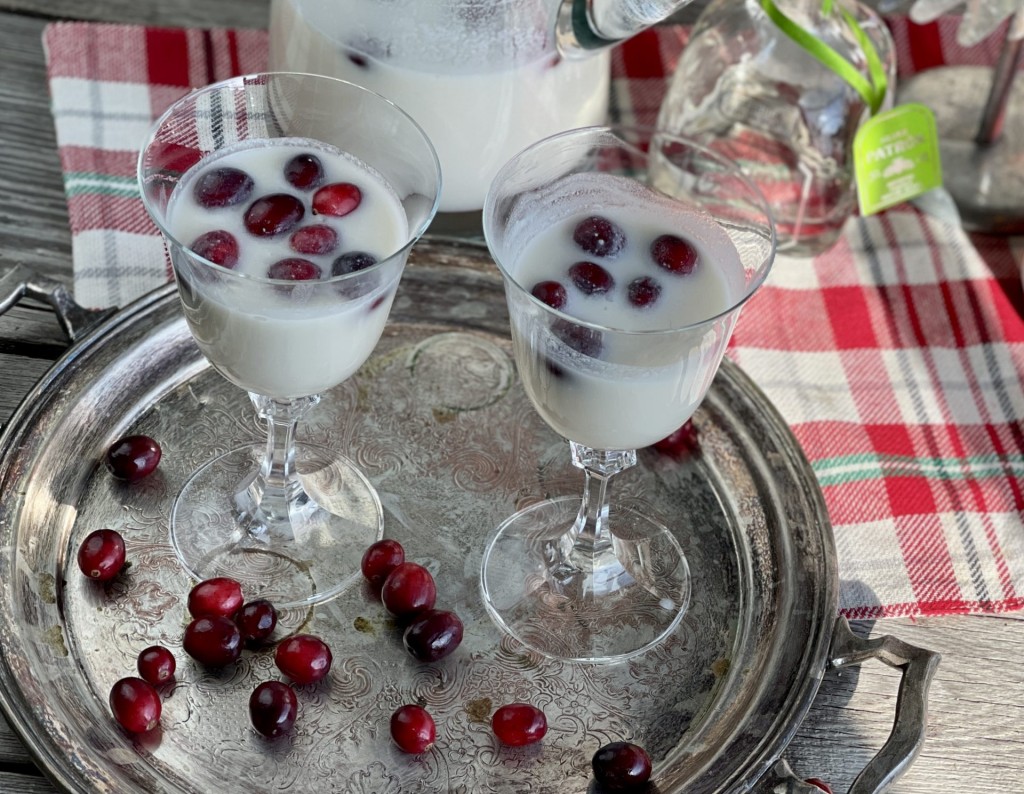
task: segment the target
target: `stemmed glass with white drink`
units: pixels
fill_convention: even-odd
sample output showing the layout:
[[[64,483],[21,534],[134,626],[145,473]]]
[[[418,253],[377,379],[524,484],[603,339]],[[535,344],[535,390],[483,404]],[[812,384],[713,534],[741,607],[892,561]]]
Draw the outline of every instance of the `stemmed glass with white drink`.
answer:
[[[585,472],[583,495],[547,497],[505,519],[488,542],[480,572],[485,605],[498,625],[527,646],[552,658],[611,663],[639,654],[671,634],[685,613],[690,595],[690,571],[669,516],[663,519],[633,502],[627,507],[609,496],[609,479],[636,463],[636,449],[653,444],[682,426],[698,408],[717,371],[741,307],[766,279],[775,254],[773,223],[763,196],[732,162],[682,138],[652,131],[591,127],[556,135],[527,148],[503,167],[492,184],[483,211],[487,244],[504,277],[516,365],[528,396],[545,423],[568,440],[573,464]]]
[[[235,78],[187,94],[157,120],[140,156],[138,174],[145,206],[165,237],[187,324],[201,351],[225,378],[247,391],[266,425],[267,437],[225,452],[195,470],[175,500],[171,521],[171,541],[184,567],[197,579],[228,575],[282,607],[317,603],[335,595],[358,574],[361,552],[382,534],[382,509],[374,488],[353,462],[332,449],[295,440],[296,426],[323,393],[350,378],[370,356],[382,332],[412,244],[424,233],[436,211],[440,188],[439,164],[429,139],[409,116],[379,95],[337,79],[303,74],[267,73]]]

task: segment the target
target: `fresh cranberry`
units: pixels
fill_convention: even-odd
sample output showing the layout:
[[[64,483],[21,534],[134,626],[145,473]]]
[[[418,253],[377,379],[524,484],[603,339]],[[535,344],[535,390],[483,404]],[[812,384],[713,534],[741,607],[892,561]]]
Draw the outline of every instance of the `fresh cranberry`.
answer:
[[[565,288],[561,283],[551,280],[536,283],[531,290],[531,294],[539,300],[554,309],[561,309],[565,304],[567,300],[567,292]]]
[[[427,751],[432,747],[436,739],[436,725],[430,714],[421,706],[414,704],[408,704],[400,707],[394,712],[390,720],[390,733],[397,746],[406,753],[419,754]]]
[[[398,541],[391,539],[382,539],[370,545],[364,553],[361,562],[361,570],[364,577],[375,587],[380,587],[394,568],[404,562],[405,558],[404,548]]]
[[[649,780],[652,770],[651,760],[646,751],[638,745],[618,740],[601,747],[594,755],[592,761],[592,770],[597,781],[610,791],[623,791],[642,785]]]
[[[229,167],[220,167],[204,172],[195,182],[193,192],[195,200],[204,208],[217,208],[237,205],[247,200],[250,196],[254,187],[253,179],[246,173],[238,169]]]
[[[236,238],[229,232],[222,230],[213,230],[200,235],[190,246],[191,250],[198,255],[216,264],[230,269],[235,267],[239,259],[239,246]]]
[[[573,239],[580,248],[586,252],[599,257],[614,257],[621,251],[627,241],[624,232],[616,225],[609,220],[600,216],[591,216],[578,223],[574,230]]]
[[[575,286],[585,294],[590,295],[607,293],[614,285],[614,280],[611,275],[603,266],[590,262],[583,261],[573,264],[569,269],[569,276]]]
[[[123,537],[114,529],[99,529],[90,533],[80,545],[77,556],[78,565],[82,572],[91,579],[103,582],[109,581],[118,575],[125,565],[126,551]]]
[[[290,238],[290,246],[296,252],[308,255],[324,255],[329,253],[337,247],[339,240],[338,234],[332,227],[322,224],[316,224],[302,227],[293,232]]]
[[[362,198],[361,190],[355,185],[350,183],[332,183],[320,188],[314,195],[312,201],[313,213],[338,217],[342,217],[351,213],[360,205]]]
[[[510,746],[525,746],[541,740],[547,732],[547,722],[543,711],[532,705],[524,703],[512,703],[499,708],[492,717],[492,730],[501,742]]]
[[[119,439],[108,448],[105,458],[106,467],[115,478],[129,482],[137,482],[152,473],[160,462],[162,451],[160,445],[153,439],[145,435],[133,435]]]
[[[199,583],[192,588],[187,599],[187,608],[193,618],[215,616],[222,616],[229,617],[235,614],[242,606],[244,602],[241,585],[235,580],[227,577],[215,577]]]
[[[332,663],[332,652],[325,642],[318,637],[307,634],[300,634],[289,638],[278,645],[275,654],[275,663],[282,672],[298,684],[311,684],[321,680],[329,673]]]
[[[135,677],[125,677],[114,683],[109,696],[109,704],[115,720],[126,730],[133,733],[143,733],[151,730],[158,725],[162,709],[160,697],[152,685],[143,679]]]
[[[403,634],[403,644],[412,656],[423,662],[432,662],[437,661],[451,654],[462,642],[464,628],[461,619],[452,611],[429,609],[416,615]]]
[[[305,210],[303,203],[295,197],[288,194],[279,193],[261,197],[253,202],[246,211],[244,217],[244,225],[251,234],[261,237],[277,236],[287,233],[297,226],[304,216]]]
[[[691,419],[663,439],[656,442],[652,445],[654,449],[663,454],[678,458],[695,449],[698,445],[697,431]]]
[[[298,711],[297,698],[291,687],[281,681],[267,681],[258,685],[250,695],[249,704],[250,719],[253,726],[260,734],[269,738],[273,738],[288,732],[294,724]]]
[[[634,279],[628,286],[627,291],[628,300],[631,304],[639,308],[645,308],[650,306],[656,302],[660,296],[662,289],[661,284],[656,280],[647,276]]]
[[[377,258],[368,253],[357,251],[344,253],[336,258],[332,265],[331,275],[334,277],[364,270],[378,263]]]
[[[186,652],[200,663],[213,667],[221,667],[237,661],[241,653],[241,634],[233,620],[223,616],[208,616],[194,619],[185,629],[183,645]]]
[[[309,153],[304,153],[293,156],[284,167],[284,175],[287,181],[294,187],[301,190],[311,190],[321,185],[325,176],[323,166],[319,158]]]
[[[653,259],[659,266],[671,272],[681,275],[685,275],[692,272],[697,262],[698,254],[696,248],[690,243],[674,235],[665,235],[659,237],[651,244],[650,252]]]
[[[142,678],[155,687],[173,680],[176,668],[175,656],[166,647],[155,645],[144,649],[137,658],[137,669]]]
[[[818,778],[807,778],[805,782],[819,789],[827,794],[832,794],[832,789],[827,783]]]
[[[385,580],[381,592],[381,599],[388,612],[401,619],[410,618],[419,613],[433,608],[436,598],[436,587],[433,577],[427,569],[417,563],[403,562],[394,568]]]
[[[290,257],[278,261],[271,265],[267,273],[268,278],[280,280],[299,281],[316,280],[321,277],[322,272],[319,266],[308,260],[295,257]]]
[[[265,641],[272,635],[277,623],[277,611],[271,602],[265,599],[258,599],[247,603],[235,614],[235,621],[238,626],[244,642],[251,645],[256,645]]]

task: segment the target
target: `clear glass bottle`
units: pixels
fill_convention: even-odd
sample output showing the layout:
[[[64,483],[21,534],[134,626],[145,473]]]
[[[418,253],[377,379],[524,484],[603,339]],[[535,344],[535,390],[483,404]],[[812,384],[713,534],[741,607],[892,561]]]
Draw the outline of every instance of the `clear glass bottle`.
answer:
[[[852,152],[855,132],[872,113],[867,101],[850,83],[811,54],[773,21],[759,0],[712,0],[697,20],[671,80],[659,116],[658,127],[696,139],[739,163],[765,194],[775,215],[779,252],[810,257],[828,250],[835,242],[856,205]],[[848,62],[870,83],[869,60],[843,10],[852,17],[874,47],[889,85],[884,108],[894,94],[895,56],[893,41],[882,19],[869,7],[852,0],[775,0],[774,5],[789,19]]]

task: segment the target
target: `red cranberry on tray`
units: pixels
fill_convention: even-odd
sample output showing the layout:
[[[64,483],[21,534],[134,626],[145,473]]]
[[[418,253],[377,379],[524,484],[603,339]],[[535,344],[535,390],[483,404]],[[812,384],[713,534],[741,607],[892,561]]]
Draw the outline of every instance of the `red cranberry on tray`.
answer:
[[[422,754],[432,747],[436,739],[436,726],[432,717],[426,709],[416,704],[408,704],[400,707],[394,712],[390,720],[390,732],[393,740],[402,751],[412,754]]]
[[[126,547],[122,536],[114,529],[99,529],[90,533],[81,544],[77,553],[77,562],[80,569],[90,579],[102,582],[110,581],[117,576],[124,567],[126,560]]]
[[[311,684],[322,680],[329,672],[333,661],[332,652],[326,643],[318,637],[308,634],[299,634],[282,641],[275,650],[275,662],[282,673],[298,684]]]
[[[514,747],[523,746],[535,743],[541,740],[547,732],[547,722],[544,712],[535,706],[525,703],[511,703],[497,709],[492,717],[492,731],[503,744]]]
[[[158,466],[162,453],[160,445],[151,437],[144,435],[131,435],[117,440],[108,448],[105,458],[106,467],[115,478],[128,482],[136,482],[151,474]]]
[[[254,728],[265,737],[273,738],[286,733],[291,730],[296,718],[298,709],[297,697],[291,687],[281,681],[267,681],[258,685],[250,695],[249,704],[250,719]]]
[[[109,704],[115,720],[126,730],[133,733],[142,733],[152,730],[159,724],[162,708],[162,704],[159,695],[151,684],[138,677],[125,677],[114,683],[109,695]]]

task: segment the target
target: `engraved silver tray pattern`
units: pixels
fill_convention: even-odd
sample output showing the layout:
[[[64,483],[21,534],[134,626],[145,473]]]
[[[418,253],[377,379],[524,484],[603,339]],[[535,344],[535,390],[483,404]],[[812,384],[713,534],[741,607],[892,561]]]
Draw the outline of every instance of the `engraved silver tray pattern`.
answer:
[[[301,629],[321,634],[334,648],[334,669],[323,683],[298,688],[300,714],[292,735],[269,741],[257,735],[248,724],[247,700],[256,682],[278,677],[271,650],[246,651],[236,667],[204,670],[180,650],[189,580],[178,567],[167,537],[168,507],[187,475],[203,461],[261,433],[248,398],[213,371],[192,342],[171,286],[157,291],[103,321],[78,341],[29,394],[0,443],[0,705],[56,785],[74,792],[359,792],[595,792],[588,763],[597,747],[616,738],[638,741],[653,754],[658,792],[745,791],[775,764],[809,706],[827,663],[837,604],[836,557],[828,519],[814,475],[781,417],[738,368],[726,361],[695,418],[700,449],[678,460],[644,449],[637,467],[615,478],[621,498],[644,500],[677,531],[693,572],[693,603],[677,632],[665,644],[629,663],[606,666],[565,665],[527,652],[492,625],[478,597],[478,569],[486,536],[511,511],[543,495],[578,493],[582,476],[570,466],[567,445],[537,417],[516,379],[501,281],[485,250],[472,245],[427,239],[413,250],[385,335],[370,361],[353,379],[327,394],[300,432],[348,451],[381,492],[387,536],[401,539],[409,557],[430,567],[439,585],[438,606],[456,610],[465,621],[465,641],[455,654],[435,664],[418,664],[402,648],[400,632],[355,573],[347,592],[328,604],[284,615],[277,636]],[[178,659],[177,682],[166,691],[161,728],[141,738],[127,735],[110,719],[106,696],[114,680],[133,673],[136,654],[150,643],[168,644]],[[74,562],[75,549],[85,534],[104,525],[126,534],[131,567],[106,588],[84,580]],[[135,486],[116,483],[99,463],[107,445],[129,431],[160,439],[165,453],[158,472]],[[519,750],[501,746],[489,730],[492,710],[513,700],[541,705],[550,725],[543,743]],[[405,701],[427,705],[439,725],[437,746],[421,757],[405,756],[389,741],[388,718]]]

